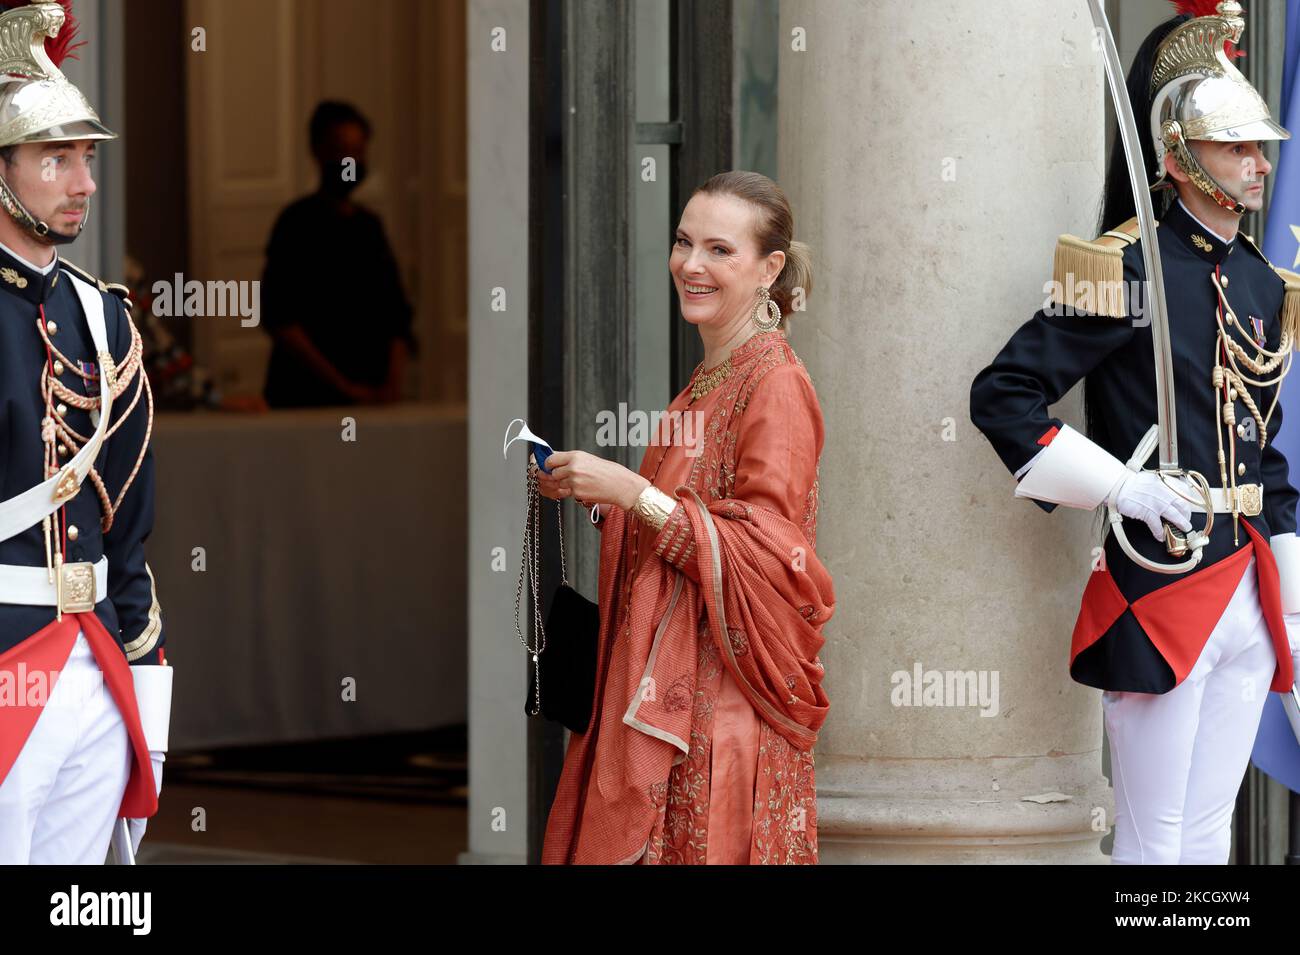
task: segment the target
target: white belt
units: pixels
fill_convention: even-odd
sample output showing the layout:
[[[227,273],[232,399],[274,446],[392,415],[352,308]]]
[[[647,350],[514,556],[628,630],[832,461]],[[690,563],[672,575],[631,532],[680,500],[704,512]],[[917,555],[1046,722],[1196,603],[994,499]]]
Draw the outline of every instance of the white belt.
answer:
[[[1262,509],[1263,489],[1262,484],[1238,484],[1237,491],[1240,512],[1248,516],[1257,516]],[[1216,513],[1230,513],[1232,509],[1227,488],[1211,487],[1211,499]],[[1195,494],[1196,502],[1191,505],[1193,512],[1204,513],[1205,509],[1199,494]]]
[[[0,565],[0,604],[13,604],[47,606],[57,606],[56,585],[50,582],[47,568],[43,566]],[[94,579],[94,601],[103,600],[107,595],[107,574],[108,562],[105,556],[93,565]]]

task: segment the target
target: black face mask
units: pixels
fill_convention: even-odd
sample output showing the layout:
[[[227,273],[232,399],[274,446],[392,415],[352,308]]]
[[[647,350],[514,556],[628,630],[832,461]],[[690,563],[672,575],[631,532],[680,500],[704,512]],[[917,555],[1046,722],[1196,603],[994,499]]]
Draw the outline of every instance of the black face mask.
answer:
[[[352,175],[345,179],[341,161],[336,164],[326,164],[322,177],[322,191],[337,198],[346,198],[363,182],[368,173],[368,165],[364,162],[357,162],[351,171]]]

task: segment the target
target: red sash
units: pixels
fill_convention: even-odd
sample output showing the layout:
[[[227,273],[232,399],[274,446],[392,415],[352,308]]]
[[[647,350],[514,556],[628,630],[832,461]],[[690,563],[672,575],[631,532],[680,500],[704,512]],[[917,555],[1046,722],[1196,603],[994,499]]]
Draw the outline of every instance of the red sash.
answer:
[[[1280,582],[1277,567],[1268,542],[1247,521],[1241,521],[1252,541],[1227,558],[1149,593],[1130,604],[1120,592],[1108,570],[1093,571],[1085,590],[1072,639],[1070,663],[1084,650],[1100,639],[1129,607],[1163,659],[1171,666],[1177,686],[1187,677],[1235,591],[1252,552],[1255,556],[1259,600],[1278,659],[1269,691],[1287,693],[1295,680],[1280,598]]]
[[[51,695],[80,631],[84,634],[126,726],[134,757],[130,774],[118,813],[119,817],[146,818],[154,815],[158,809],[157,788],[139,714],[130,667],[120,647],[93,612],[64,614],[62,621],[54,621],[0,656],[0,672],[17,677],[23,672],[54,674],[47,691]],[[0,704],[0,782],[5,778],[39,718],[43,704],[28,705],[26,680],[14,680],[16,699]]]

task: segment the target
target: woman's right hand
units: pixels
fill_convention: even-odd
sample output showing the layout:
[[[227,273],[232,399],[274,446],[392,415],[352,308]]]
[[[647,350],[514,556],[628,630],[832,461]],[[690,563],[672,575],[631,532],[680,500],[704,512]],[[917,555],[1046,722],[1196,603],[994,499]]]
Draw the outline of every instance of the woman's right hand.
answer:
[[[532,461],[529,468],[536,473],[540,493],[545,497],[555,500],[562,500],[573,495],[571,489],[560,487],[558,480],[541,469]]]

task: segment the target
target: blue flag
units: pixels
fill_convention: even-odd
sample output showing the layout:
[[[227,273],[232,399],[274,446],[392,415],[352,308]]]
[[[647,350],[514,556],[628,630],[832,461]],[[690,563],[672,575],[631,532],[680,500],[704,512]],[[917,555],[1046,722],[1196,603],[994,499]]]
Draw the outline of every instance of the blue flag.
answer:
[[[1274,184],[1265,232],[1264,251],[1269,260],[1283,268],[1300,269],[1300,152],[1296,152],[1296,139],[1280,142],[1278,162],[1273,173]],[[1251,758],[1259,769],[1294,792],[1300,792],[1300,745],[1284,712],[1281,694],[1269,692]],[[1281,111],[1283,127],[1300,132],[1300,91],[1296,86],[1300,74],[1300,0],[1287,0],[1286,34]],[[1277,434],[1275,445],[1290,462],[1300,462],[1300,387],[1283,387],[1280,399],[1284,425]],[[1292,485],[1300,478],[1300,467],[1292,466]]]

